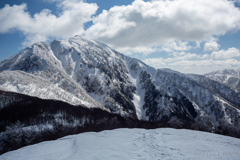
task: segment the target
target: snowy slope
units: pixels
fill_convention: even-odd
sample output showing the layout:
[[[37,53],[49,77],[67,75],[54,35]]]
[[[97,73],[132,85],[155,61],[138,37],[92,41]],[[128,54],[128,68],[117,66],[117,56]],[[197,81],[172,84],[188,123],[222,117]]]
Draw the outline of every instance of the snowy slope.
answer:
[[[228,69],[220,70],[203,75],[205,76],[216,81],[226,84],[239,90],[240,90],[240,68],[236,69]]]
[[[104,131],[98,133],[92,132],[75,135],[64,137],[54,141],[48,141],[26,147],[0,155],[1,160],[43,160],[69,160],[67,159],[76,160],[91,160],[102,159],[106,160],[139,159],[147,159],[149,160],[154,159],[188,160],[192,159],[225,160],[225,159],[238,160],[240,155],[240,139],[197,131],[161,128],[161,129],[146,130],[144,129],[120,129]]]
[[[6,91],[8,91],[15,92],[32,96],[35,96],[44,99],[50,99],[59,100],[70,103],[70,104],[75,105],[81,105],[90,107],[94,107],[95,106],[91,103],[84,101],[72,94],[55,85],[53,85],[48,81],[46,80],[28,73],[20,71],[4,71],[0,73],[0,84],[2,89]]]
[[[20,75],[16,74],[15,76],[13,72],[7,72],[3,73],[3,81],[0,85],[1,88],[4,88],[10,91],[15,91],[32,96],[49,99],[56,99],[68,102],[72,104],[91,104],[86,107],[98,107],[104,109],[104,107],[89,96],[80,85],[71,78],[70,78],[62,67],[60,63],[53,54],[49,47],[47,43],[41,42],[42,43],[37,43],[29,47],[7,59],[1,62],[0,63],[0,72],[7,71],[16,71],[21,70]],[[34,81],[32,86],[27,84],[29,82],[28,78],[36,79],[36,77],[40,77],[40,79]],[[66,91],[66,96],[64,99],[64,95],[60,96],[57,94],[64,94]],[[23,88],[17,89],[20,85]],[[23,76],[20,81],[18,78]],[[54,91],[55,88],[59,88],[57,89]],[[46,82],[45,86],[43,84]],[[48,94],[48,89],[50,91]]]
[[[136,86],[137,90],[134,94],[134,103],[141,112],[141,119],[152,121],[156,121],[176,117],[189,121],[195,120],[200,121],[204,121],[205,117],[211,117],[214,128],[220,125],[219,121],[225,120],[229,123],[239,128],[239,123],[240,113],[239,109],[240,103],[240,95],[239,91],[235,90],[228,86],[218,83],[207,78],[196,76],[195,77],[187,75],[167,69],[161,69],[157,70],[146,65],[140,61],[132,58],[124,57],[129,70],[130,76],[129,76],[133,83],[137,82]]]
[[[128,72],[123,59],[123,55],[117,52],[105,45],[99,42],[90,40],[81,36],[76,36],[67,40],[59,41],[54,41],[49,44],[51,49],[56,57],[61,63],[67,74],[79,84],[80,84],[87,93],[94,99],[101,104],[107,108],[113,113],[118,113],[122,115],[129,115],[134,118],[136,118],[135,107],[131,100],[133,96],[132,93],[135,88],[131,82],[128,77]]]

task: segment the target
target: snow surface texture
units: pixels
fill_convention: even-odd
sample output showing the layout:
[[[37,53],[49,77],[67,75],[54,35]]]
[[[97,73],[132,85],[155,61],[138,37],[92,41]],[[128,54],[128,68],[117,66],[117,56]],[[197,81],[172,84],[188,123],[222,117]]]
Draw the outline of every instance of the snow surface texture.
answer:
[[[75,135],[67,136],[54,141],[48,141],[22,148],[15,151],[11,151],[0,156],[0,160],[77,160],[94,160],[98,159],[105,160],[118,160],[128,159],[155,160],[159,159],[164,160],[188,160],[192,159],[223,160],[228,159],[235,160],[239,160],[240,154],[240,139],[209,133],[181,129],[181,130],[163,128],[159,129],[148,130],[142,129],[120,129],[104,131],[98,133],[92,132]]]
[[[55,40],[49,43],[37,43],[27,48],[15,55],[1,62],[0,63],[0,73],[3,77],[0,81],[0,87],[7,91],[12,91],[42,98],[62,100],[72,104],[84,104],[89,107],[97,107],[125,116],[154,122],[162,120],[167,121],[174,117],[188,121],[198,121],[204,117],[209,116],[215,129],[220,125],[220,121],[227,121],[229,124],[239,128],[240,124],[240,91],[222,83],[217,82],[204,76],[196,75],[187,75],[168,69],[156,69],[147,65],[136,59],[124,55],[99,42],[88,39],[81,36],[76,36],[65,40],[59,41]],[[30,86],[26,85],[29,80],[33,78],[34,82],[29,82]],[[21,70],[21,72],[14,74],[16,70]],[[67,92],[61,95],[62,91]]]

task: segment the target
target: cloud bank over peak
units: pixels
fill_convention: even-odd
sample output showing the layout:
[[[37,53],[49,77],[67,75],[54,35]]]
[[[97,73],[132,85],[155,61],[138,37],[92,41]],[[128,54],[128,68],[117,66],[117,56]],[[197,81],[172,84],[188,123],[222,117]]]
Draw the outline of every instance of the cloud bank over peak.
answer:
[[[25,45],[40,41],[46,41],[50,38],[57,38],[64,39],[78,34],[82,34],[86,36],[103,42],[120,51],[130,54],[134,52],[138,52],[147,54],[158,50],[160,45],[164,51],[187,51],[194,47],[188,44],[188,42],[194,42],[198,43],[204,41],[210,37],[224,35],[227,31],[239,30],[240,26],[240,9],[234,6],[234,1],[222,0],[154,0],[150,1],[136,0],[129,5],[118,6],[114,6],[108,10],[104,10],[99,15],[95,15],[98,8],[97,4],[93,3],[88,3],[82,0],[43,0],[56,3],[60,14],[55,16],[49,9],[44,9],[39,13],[35,13],[32,17],[27,11],[27,5],[25,4],[11,6],[7,5],[0,10],[0,33],[7,33],[13,30],[17,30],[23,33],[26,37]],[[209,42],[205,44],[206,46],[205,51],[214,51],[218,50],[217,42]],[[84,23],[91,21],[94,24],[87,29],[84,29]]]
[[[93,25],[85,31],[85,36],[97,39],[108,44],[120,50],[123,47],[133,48],[133,52],[137,47],[144,46],[149,47],[163,45],[168,45],[172,43],[181,41],[200,42],[205,40],[210,37],[224,35],[226,32],[239,29],[240,19],[240,10],[233,5],[235,4],[227,0],[171,0],[158,0],[146,2],[142,0],[135,0],[131,5],[123,6],[114,6],[108,11],[104,11],[93,19]]]

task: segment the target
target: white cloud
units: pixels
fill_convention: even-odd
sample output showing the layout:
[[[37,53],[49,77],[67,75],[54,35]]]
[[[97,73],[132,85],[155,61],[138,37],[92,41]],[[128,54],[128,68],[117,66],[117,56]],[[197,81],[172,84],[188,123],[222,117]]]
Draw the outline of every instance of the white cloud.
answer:
[[[201,56],[194,53],[195,54],[183,52],[173,52],[169,54],[170,58],[167,58],[165,59],[161,57],[157,58],[151,58],[143,60],[146,64],[150,65],[156,68],[163,68],[168,67],[168,66],[180,61],[183,61],[193,59],[193,60],[196,59],[200,59],[205,58],[205,55]]]
[[[225,59],[237,57],[240,57],[240,51],[237,49],[233,47],[231,48],[230,48],[227,50],[214,51],[211,55],[212,58],[217,59]]]
[[[167,66],[166,61],[166,60],[161,57],[157,58],[150,58],[142,61],[145,63],[153,67],[158,68],[163,68]]]
[[[194,42],[196,43],[196,46],[193,48],[197,49],[195,48],[200,48],[201,44],[199,41]]]
[[[207,59],[201,60],[197,59],[189,60],[183,60],[172,62],[170,63],[166,62],[166,59],[160,58],[150,58],[152,59],[148,59],[144,60],[145,63],[153,67],[158,68],[170,68],[181,72],[199,74],[204,74],[212,71],[229,68],[236,68],[240,67],[240,61],[238,61],[235,59],[219,60]]]
[[[210,58],[209,57],[209,55],[208,54],[204,54],[202,57],[202,59]]]
[[[204,45],[204,50],[205,52],[212,51],[210,52],[215,51],[219,50],[220,45],[216,42],[214,41],[209,41],[211,42],[206,42]]]
[[[167,44],[163,46],[163,50],[167,52],[176,51],[186,51],[191,49],[192,48],[191,44],[190,46],[188,42],[177,41],[179,42],[174,42]]]
[[[170,64],[168,65],[183,66],[189,66],[187,67],[195,66],[202,67],[206,66],[210,67],[215,66],[224,66],[225,68],[233,66],[240,66],[240,62],[235,59],[219,60],[215,60],[210,59],[206,60],[195,60],[189,61],[191,60],[186,60],[178,61]]]
[[[68,38],[77,34],[82,34],[88,37],[101,41],[122,52],[129,54],[138,52],[146,55],[152,52],[161,51],[165,51],[169,52],[176,51],[187,51],[193,48],[199,48],[201,42],[213,36],[223,35],[228,31],[239,29],[240,23],[240,10],[235,7],[233,3],[227,0],[154,0],[146,2],[142,0],[136,0],[130,5],[124,6],[115,6],[92,18],[98,8],[97,4],[88,3],[84,0],[43,0],[43,1],[56,3],[60,14],[55,16],[50,10],[46,9],[31,16],[27,11],[27,5],[25,4],[11,6],[7,5],[0,10],[0,33],[7,33],[13,30],[21,31],[26,37],[25,46],[34,42],[41,41],[46,41],[50,38],[54,38],[61,39]],[[88,29],[84,31],[84,23],[93,20],[93,25]],[[196,42],[196,46],[192,46],[189,42]]]
[[[194,53],[195,54],[183,52],[174,52],[168,55],[173,55],[173,58],[169,58],[165,59],[167,63],[168,62],[173,62],[182,60],[191,59],[198,59],[202,57],[198,55]]]
[[[58,9],[62,12],[57,16],[52,14],[50,10],[46,9],[43,10],[39,13],[34,14],[33,17],[27,12],[27,4],[15,5],[11,6],[7,5],[4,8],[0,9],[0,33],[7,33],[13,30],[18,30],[22,32],[26,36],[26,40],[23,44],[28,45],[40,41],[47,41],[48,37],[61,38],[68,38],[77,34],[82,34],[84,31],[83,27],[85,22],[91,21],[91,16],[94,15],[98,7],[96,4],[92,4],[86,3],[81,0],[62,0],[57,2]]]
[[[147,55],[154,52],[160,52],[163,50],[157,47],[142,46],[138,46],[136,47],[121,47],[117,48],[119,47],[113,48],[116,50],[127,55],[129,55],[135,53],[140,53],[144,55]]]
[[[153,67],[158,68],[171,68],[178,71],[182,72],[195,73],[201,74],[220,69],[240,67],[240,61],[239,61],[235,59],[228,58],[230,59],[221,60],[209,59],[211,55],[205,54],[200,56],[200,55],[190,53],[182,52],[173,52],[169,54],[169,58],[161,58],[163,57],[155,58],[150,58],[143,60],[145,63]]]
[[[140,46],[147,46],[149,47],[154,46],[174,44],[174,43],[183,41],[187,42],[192,41],[199,42],[204,41],[209,37],[223,35],[229,31],[239,29],[240,19],[240,10],[231,2],[227,0],[161,0],[144,2],[143,0],[135,0],[131,5],[123,6],[114,6],[108,11],[104,10],[100,15],[96,16],[93,20],[93,24],[85,33],[86,36],[104,42],[117,49],[123,47],[128,48],[128,51],[134,50]],[[179,47],[166,48],[166,50],[173,50]],[[180,48],[180,50],[187,50],[190,48]]]
[[[178,41],[179,42],[174,42],[164,45],[160,46],[142,45],[134,47],[129,46],[125,46],[121,47],[115,46],[113,48],[120,52],[125,54],[128,55],[135,53],[140,53],[144,55],[146,55],[150,54],[154,52],[161,52],[163,51],[168,52],[183,51],[187,51],[194,47],[188,44],[190,43],[186,42]],[[197,42],[196,45],[194,48],[197,48],[199,44]]]

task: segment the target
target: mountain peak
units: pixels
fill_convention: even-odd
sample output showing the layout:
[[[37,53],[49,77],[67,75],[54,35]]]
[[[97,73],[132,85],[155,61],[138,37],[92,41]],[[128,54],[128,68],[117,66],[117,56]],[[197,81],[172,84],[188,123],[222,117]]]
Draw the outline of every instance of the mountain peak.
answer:
[[[218,121],[225,120],[233,125],[237,122],[238,111],[240,104],[240,96],[239,92],[226,85],[209,79],[203,76],[192,75],[191,76],[168,69],[155,69],[145,64],[139,60],[126,56],[112,49],[103,43],[89,39],[80,35],[64,40],[55,40],[49,43],[37,43],[12,57],[0,63],[0,71],[7,70],[21,70],[30,74],[47,80],[52,87],[52,97],[67,97],[64,95],[58,95],[63,89],[72,99],[68,100],[74,105],[79,102],[102,108],[121,115],[148,121],[162,121],[177,120],[191,121],[204,119],[204,116],[208,116],[213,117],[213,121]],[[26,94],[33,95],[30,87],[17,79],[9,84],[8,75],[6,79],[0,79],[0,86],[6,90],[14,86],[18,92]],[[44,97],[48,93],[41,93],[36,90],[35,94],[39,97]],[[236,122],[229,122],[230,116]],[[39,86],[37,82],[30,85]],[[232,112],[227,112],[225,108],[232,110]],[[54,92],[55,88],[59,90],[59,93]],[[31,75],[24,75],[27,79]],[[41,91],[48,91],[44,87]],[[213,124],[219,124],[214,122]]]

